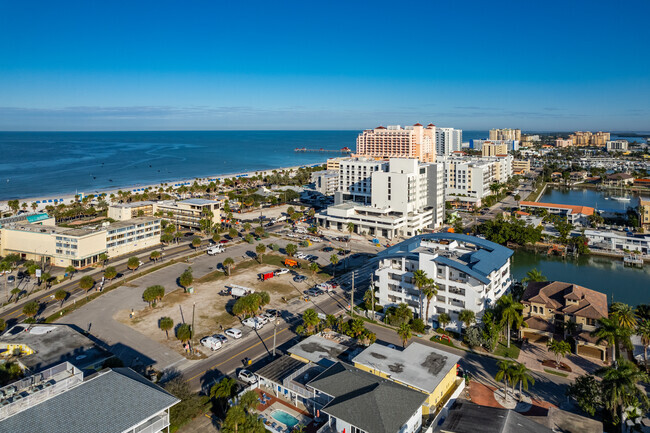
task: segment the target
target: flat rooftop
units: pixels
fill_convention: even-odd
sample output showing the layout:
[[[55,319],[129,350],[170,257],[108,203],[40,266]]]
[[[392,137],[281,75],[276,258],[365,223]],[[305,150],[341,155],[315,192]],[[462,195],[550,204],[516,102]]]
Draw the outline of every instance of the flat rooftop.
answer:
[[[18,360],[28,369],[32,372],[37,372],[68,361],[80,369],[102,362],[113,355],[98,346],[91,340],[67,325],[36,324],[30,325],[20,324],[11,328],[0,337],[0,347],[6,347],[10,345],[20,345],[29,347],[34,353],[20,356]]]
[[[459,361],[461,357],[418,343],[413,342],[404,350],[393,349],[380,344],[374,343],[358,355],[352,360],[355,364],[359,364],[374,370],[380,371],[393,380],[423,391],[429,394],[433,392],[440,382]]]
[[[138,217],[127,220],[111,222],[109,226],[101,227],[107,230],[118,228],[133,226],[142,223],[160,221],[160,218],[156,217]]]
[[[139,201],[135,202],[132,202],[115,204],[111,205],[111,207],[120,208],[130,208],[141,207],[151,205],[155,204],[154,203],[153,201]]]
[[[94,234],[98,231],[97,229],[85,228],[82,227],[78,228],[70,228],[51,225],[38,225],[23,222],[19,223],[14,223],[8,224],[3,227],[8,230],[13,230],[34,233],[61,234],[62,235],[76,237],[81,237]]]
[[[339,355],[347,350],[348,347],[335,341],[323,337],[319,335],[312,335],[299,343],[288,349],[289,353],[314,363],[318,363],[325,359],[336,361]]]
[[[217,202],[219,201],[196,198],[190,198],[192,199],[188,199],[180,201],[177,203],[185,204],[196,205],[200,206],[219,203]]]

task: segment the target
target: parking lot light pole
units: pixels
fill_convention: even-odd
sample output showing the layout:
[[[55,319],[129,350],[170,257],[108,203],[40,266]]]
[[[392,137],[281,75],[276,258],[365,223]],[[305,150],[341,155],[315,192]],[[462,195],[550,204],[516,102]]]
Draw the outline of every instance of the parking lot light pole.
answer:
[[[276,312],[276,316],[274,321],[274,325],[273,344],[273,356],[275,359],[276,353],[276,333],[278,321],[277,314]]]

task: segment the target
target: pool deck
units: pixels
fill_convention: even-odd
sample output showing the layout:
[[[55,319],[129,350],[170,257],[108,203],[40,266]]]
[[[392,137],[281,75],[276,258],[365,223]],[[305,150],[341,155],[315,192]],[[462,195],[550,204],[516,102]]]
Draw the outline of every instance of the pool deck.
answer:
[[[306,424],[305,433],[315,433],[321,425],[314,422],[313,416],[306,411],[295,406],[285,401],[274,396],[271,392],[257,388],[254,390],[262,399],[262,394],[266,395],[265,403],[258,404],[257,411],[268,419],[271,418],[272,409],[281,409],[293,416],[300,419],[300,421],[310,421]],[[267,430],[276,432],[279,430],[274,430],[267,424]]]

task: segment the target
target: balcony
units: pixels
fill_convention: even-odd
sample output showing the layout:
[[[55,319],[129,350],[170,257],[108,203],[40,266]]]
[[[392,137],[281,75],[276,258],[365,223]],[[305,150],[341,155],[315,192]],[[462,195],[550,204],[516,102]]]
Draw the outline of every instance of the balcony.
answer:
[[[456,299],[450,298],[447,304],[457,307],[465,308],[465,304],[466,305],[464,301],[461,301]]]

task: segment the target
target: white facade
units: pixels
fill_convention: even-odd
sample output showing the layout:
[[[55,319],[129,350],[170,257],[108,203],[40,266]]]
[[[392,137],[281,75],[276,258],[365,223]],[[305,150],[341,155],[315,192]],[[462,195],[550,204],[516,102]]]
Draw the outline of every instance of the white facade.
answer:
[[[358,233],[366,233],[391,238],[398,235],[411,236],[425,229],[438,227],[442,224],[444,215],[444,165],[437,163],[420,163],[417,159],[391,158],[388,162],[363,159],[341,161],[339,190],[335,197],[335,204],[319,214],[317,219],[321,225],[343,231],[349,222],[354,223]]]
[[[453,319],[448,329],[460,330],[462,326],[458,314],[465,309],[475,312],[478,321],[481,317],[485,308],[491,305],[500,297],[508,291],[512,283],[510,265],[512,250],[491,242],[479,238],[459,234],[437,233],[409,239],[378,254],[380,261],[379,267],[373,278],[380,304],[387,307],[405,303],[428,324],[437,323],[438,315],[445,312]],[[438,286],[438,293],[430,302],[428,318],[426,317],[427,299],[419,293],[412,274],[417,270],[423,270]]]
[[[590,246],[593,246],[608,250],[615,251],[622,253],[626,250],[640,252],[645,255],[650,254],[650,235],[640,235],[628,236],[624,233],[610,231],[592,230],[585,230],[584,235],[587,239]]]
[[[314,184],[315,190],[326,196],[330,196],[334,194],[338,189],[339,183],[339,170],[325,170],[312,173],[311,180]]]
[[[436,154],[444,156],[450,154],[455,151],[461,151],[462,145],[462,130],[451,128],[442,128],[438,127],[435,132],[436,142]]]
[[[521,143],[517,140],[485,140],[475,139],[470,141],[471,147],[475,150],[482,150],[483,146],[487,144],[494,145],[506,145],[507,151],[511,152],[518,151]]]
[[[610,141],[607,141],[606,146],[607,153],[608,152],[616,151],[620,152],[624,152],[628,151],[628,146],[629,144],[627,140],[614,140]]]
[[[485,197],[490,194],[490,184],[496,181],[497,164],[491,158],[477,158],[458,156],[453,156],[441,159],[444,165],[444,184],[446,200],[458,200],[472,203],[477,206],[481,206],[481,200]]]

